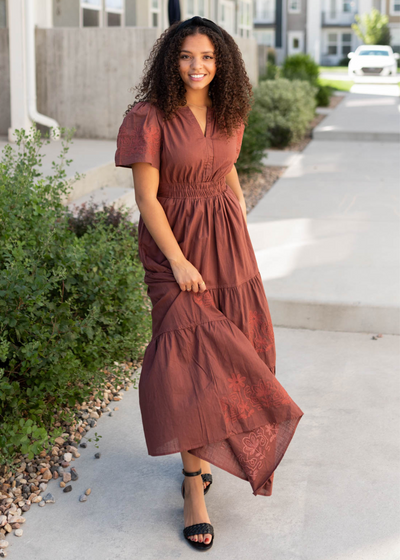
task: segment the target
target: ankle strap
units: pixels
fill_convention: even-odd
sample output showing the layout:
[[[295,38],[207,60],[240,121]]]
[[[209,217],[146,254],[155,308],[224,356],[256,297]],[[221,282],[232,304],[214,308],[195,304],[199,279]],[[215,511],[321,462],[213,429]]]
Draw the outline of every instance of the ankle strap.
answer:
[[[202,470],[201,467],[198,471],[194,472],[188,472],[183,469],[182,470],[182,474],[184,474],[186,476],[196,476],[200,474],[201,474]]]

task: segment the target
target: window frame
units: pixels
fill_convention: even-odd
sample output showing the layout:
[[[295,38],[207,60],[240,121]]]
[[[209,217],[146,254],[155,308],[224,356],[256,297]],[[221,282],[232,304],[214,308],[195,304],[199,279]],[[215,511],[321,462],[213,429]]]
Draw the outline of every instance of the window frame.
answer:
[[[301,12],[301,0],[288,0],[288,4],[287,5],[289,14],[300,14]],[[297,8],[295,8],[291,7],[291,1],[296,1],[297,3]]]
[[[400,1],[398,0],[390,0],[390,15],[395,16],[400,16]],[[399,6],[399,10],[395,11],[395,5],[398,4]]]
[[[184,15],[183,20],[188,19],[196,15],[200,16],[201,17],[208,17],[208,6],[206,0],[202,0],[203,2],[203,15],[200,14],[199,6],[200,0],[193,0],[194,8],[194,13],[188,11],[188,0],[185,0],[184,5]]]
[[[238,8],[239,8],[238,12],[237,32],[239,36],[245,38],[249,38],[253,29],[252,20],[252,10],[253,4],[252,0],[239,0]],[[243,14],[243,8],[247,5],[247,13],[248,19],[247,23],[241,23],[241,19]]]

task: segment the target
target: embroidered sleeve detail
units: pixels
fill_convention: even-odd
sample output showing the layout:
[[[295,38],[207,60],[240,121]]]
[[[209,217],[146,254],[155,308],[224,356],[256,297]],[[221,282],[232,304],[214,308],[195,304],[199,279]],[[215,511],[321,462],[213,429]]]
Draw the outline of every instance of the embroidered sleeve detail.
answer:
[[[117,149],[115,155],[115,166],[130,168],[132,163],[141,162],[146,162],[151,164],[155,168],[160,169],[160,156],[162,136],[162,132],[155,107],[147,102],[138,102],[125,117],[119,129],[117,140]]]

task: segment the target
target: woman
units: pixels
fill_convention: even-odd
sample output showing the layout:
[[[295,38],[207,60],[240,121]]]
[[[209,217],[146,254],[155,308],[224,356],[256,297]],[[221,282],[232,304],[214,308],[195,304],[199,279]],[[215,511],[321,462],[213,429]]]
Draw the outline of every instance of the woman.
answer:
[[[239,49],[231,36],[210,20],[196,17],[174,24],[161,35],[152,49],[134,106],[129,106],[117,136],[116,166],[132,167],[137,205],[140,211],[139,230],[139,255],[145,271],[144,278],[152,305],[152,338],[145,352],[139,386],[139,399],[148,453],[153,456],[180,452],[183,464],[184,536],[196,549],[207,550],[213,545],[214,535],[204,500],[212,481],[210,463],[250,482],[254,495],[271,496],[274,471],[281,460],[303,413],[275,378],[275,341],[268,305],[246,223],[246,207],[235,166],[239,154],[252,94],[251,87]]]

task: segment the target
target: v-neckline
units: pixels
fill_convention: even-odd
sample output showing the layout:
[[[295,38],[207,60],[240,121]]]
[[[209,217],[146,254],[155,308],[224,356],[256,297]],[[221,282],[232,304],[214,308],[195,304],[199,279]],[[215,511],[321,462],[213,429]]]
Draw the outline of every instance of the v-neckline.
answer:
[[[192,119],[196,122],[197,126],[200,131],[201,135],[203,138],[207,138],[209,129],[209,119],[210,111],[214,108],[212,107],[207,107],[206,114],[206,123],[205,130],[204,134],[203,131],[198,120],[197,119],[195,115],[188,105],[183,106],[190,112]]]

